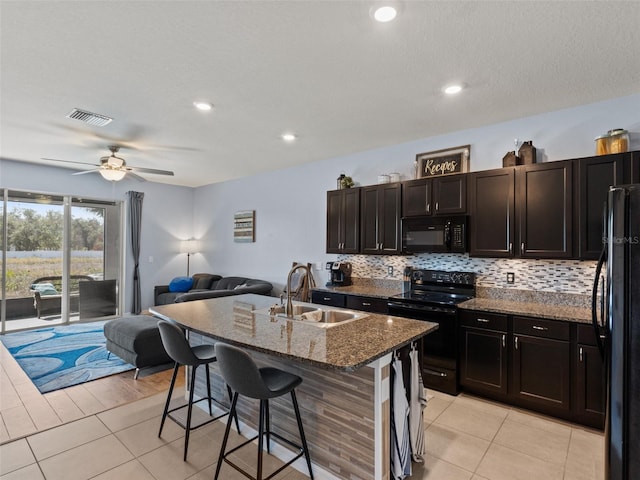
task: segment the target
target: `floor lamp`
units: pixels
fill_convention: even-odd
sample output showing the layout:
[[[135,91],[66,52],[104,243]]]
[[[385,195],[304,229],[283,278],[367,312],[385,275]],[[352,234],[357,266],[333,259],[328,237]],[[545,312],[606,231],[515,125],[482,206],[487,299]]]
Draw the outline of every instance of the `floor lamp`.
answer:
[[[190,264],[190,255],[196,253],[198,249],[198,242],[194,239],[191,239],[182,241],[181,246],[181,253],[187,253],[187,276],[189,276]]]

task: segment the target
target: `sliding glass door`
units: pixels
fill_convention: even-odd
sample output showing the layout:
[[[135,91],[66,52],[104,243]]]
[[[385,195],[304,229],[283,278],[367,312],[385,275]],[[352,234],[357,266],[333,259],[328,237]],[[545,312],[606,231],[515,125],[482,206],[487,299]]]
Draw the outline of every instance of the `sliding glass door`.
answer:
[[[7,331],[114,316],[120,313],[119,289],[122,266],[121,243],[121,204],[64,196],[15,191],[4,191],[2,206],[2,290],[1,331]]]

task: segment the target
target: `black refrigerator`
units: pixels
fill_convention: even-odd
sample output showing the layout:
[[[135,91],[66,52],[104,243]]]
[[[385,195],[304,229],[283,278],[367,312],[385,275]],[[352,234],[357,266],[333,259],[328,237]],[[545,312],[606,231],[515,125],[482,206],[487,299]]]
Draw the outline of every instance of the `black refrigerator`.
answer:
[[[629,480],[640,479],[640,184],[610,188],[605,221],[605,246],[596,270],[593,300],[593,321],[596,328],[605,365],[607,392],[605,427],[605,480]]]

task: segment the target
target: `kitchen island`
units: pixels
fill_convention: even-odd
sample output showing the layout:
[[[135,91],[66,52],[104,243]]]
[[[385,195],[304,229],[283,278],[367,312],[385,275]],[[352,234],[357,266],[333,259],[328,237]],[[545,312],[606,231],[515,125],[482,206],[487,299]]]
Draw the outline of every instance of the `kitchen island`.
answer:
[[[337,479],[351,478],[385,480],[390,478],[390,363],[394,351],[419,339],[437,328],[436,324],[385,315],[366,313],[364,317],[337,324],[324,324],[290,319],[257,312],[273,305],[278,299],[252,294],[151,307],[150,312],[158,317],[176,322],[187,330],[192,344],[221,341],[247,349],[260,366],[271,366],[289,371],[302,377],[304,381],[297,391],[306,435],[316,478]],[[274,399],[271,410],[273,430],[295,439],[297,431],[288,398]],[[257,402],[241,398],[238,404],[240,420],[255,431],[258,417]],[[217,398],[226,399],[226,389],[214,362],[211,371],[212,387]],[[292,454],[278,444],[271,451],[285,460]],[[204,393],[204,377],[198,377],[195,394]],[[245,425],[242,434],[251,435]],[[300,470],[305,472],[305,466],[300,463]]]

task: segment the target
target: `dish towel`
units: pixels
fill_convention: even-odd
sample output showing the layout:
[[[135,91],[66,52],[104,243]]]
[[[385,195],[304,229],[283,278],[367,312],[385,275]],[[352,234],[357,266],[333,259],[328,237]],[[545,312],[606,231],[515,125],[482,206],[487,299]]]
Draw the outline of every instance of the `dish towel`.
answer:
[[[393,411],[391,416],[392,422],[391,468],[394,480],[401,480],[411,475],[412,471],[411,458],[411,448],[409,434],[409,404],[407,400],[406,391],[404,386],[402,364],[401,359],[395,358],[392,365],[394,373],[393,388]]]
[[[410,400],[409,423],[412,457],[415,462],[423,463],[425,450],[424,429],[424,409],[427,404],[426,391],[420,373],[420,367],[419,363],[418,352],[416,348],[412,348],[409,354],[411,366],[410,377]]]

